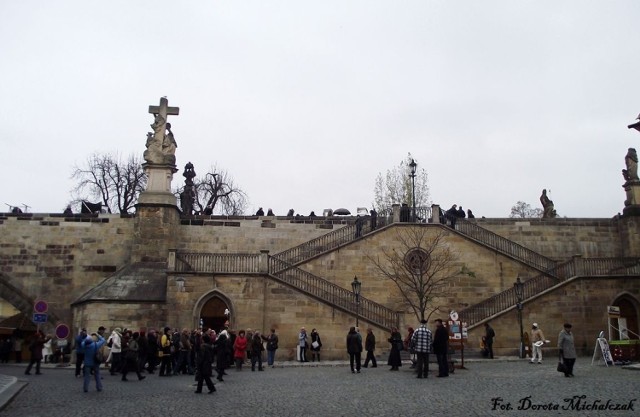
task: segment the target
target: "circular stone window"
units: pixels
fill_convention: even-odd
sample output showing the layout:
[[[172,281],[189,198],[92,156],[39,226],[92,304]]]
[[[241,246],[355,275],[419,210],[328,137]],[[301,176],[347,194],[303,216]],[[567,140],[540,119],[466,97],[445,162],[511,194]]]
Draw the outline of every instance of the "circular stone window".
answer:
[[[404,261],[407,268],[412,272],[417,274],[425,272],[427,268],[429,256],[427,252],[419,248],[415,248],[408,251],[405,256]]]

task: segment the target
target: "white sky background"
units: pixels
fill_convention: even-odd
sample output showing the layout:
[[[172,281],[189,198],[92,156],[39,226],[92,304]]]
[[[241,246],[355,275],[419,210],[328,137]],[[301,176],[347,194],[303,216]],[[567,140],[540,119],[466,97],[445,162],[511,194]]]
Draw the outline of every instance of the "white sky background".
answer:
[[[640,133],[626,129],[640,111],[640,1],[624,1],[292,1],[0,1],[0,204],[29,204],[31,212],[61,212],[70,199],[72,169],[95,151],[142,155],[153,118],[147,109],[167,95],[170,106],[180,106],[180,116],[169,117],[178,145],[174,187],[183,184],[182,170],[189,160],[202,175],[213,165],[228,171],[250,198],[249,212],[270,207],[280,216],[290,208],[303,215],[329,208],[371,207],[376,176],[399,164],[409,152],[428,173],[432,200],[446,208],[455,203],[472,209],[477,217],[507,217],[518,199],[540,208],[540,191],[546,187],[560,217],[611,217],[624,209],[623,170],[627,147],[640,147]]]

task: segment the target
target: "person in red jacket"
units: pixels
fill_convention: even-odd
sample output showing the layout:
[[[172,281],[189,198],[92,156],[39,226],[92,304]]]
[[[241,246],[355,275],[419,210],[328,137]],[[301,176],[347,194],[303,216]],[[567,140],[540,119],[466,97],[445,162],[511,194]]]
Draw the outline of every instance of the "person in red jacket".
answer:
[[[244,330],[240,330],[234,342],[234,358],[236,366],[236,371],[241,371],[245,356],[248,343]]]

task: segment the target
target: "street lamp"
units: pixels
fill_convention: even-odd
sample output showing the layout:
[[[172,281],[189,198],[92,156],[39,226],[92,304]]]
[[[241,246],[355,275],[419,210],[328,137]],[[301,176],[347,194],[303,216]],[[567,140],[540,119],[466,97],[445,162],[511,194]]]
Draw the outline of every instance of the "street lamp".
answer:
[[[356,327],[360,326],[359,325],[359,308],[361,288],[362,283],[358,280],[357,276],[354,276],[354,279],[351,284],[353,293],[355,298],[356,308]]]
[[[517,300],[516,308],[517,308],[520,330],[520,342],[519,357],[524,359],[524,337],[523,328],[522,311],[523,307],[522,302],[524,299],[524,283],[521,281],[519,276],[514,284],[514,288]]]
[[[409,163],[410,171],[410,176],[412,180],[412,188],[413,210],[413,221],[415,224],[416,218],[416,210],[415,189],[415,180],[417,164],[412,158],[410,165]]]

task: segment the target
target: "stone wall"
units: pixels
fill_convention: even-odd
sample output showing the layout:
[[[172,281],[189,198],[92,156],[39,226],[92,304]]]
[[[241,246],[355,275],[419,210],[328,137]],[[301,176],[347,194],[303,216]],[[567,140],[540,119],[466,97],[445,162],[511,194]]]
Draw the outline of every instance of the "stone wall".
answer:
[[[555,218],[553,219],[475,219],[474,222],[478,225],[552,259],[559,260],[567,259],[576,254],[580,254],[584,257],[615,257],[624,256],[625,249],[621,244],[621,236],[619,232],[620,220],[616,219],[573,219]],[[636,256],[640,255],[640,251],[635,251]]]
[[[573,278],[560,288],[552,292],[542,294],[537,298],[523,304],[523,330],[530,334],[532,322],[538,323],[545,336],[552,343],[546,344],[544,350],[547,354],[547,360],[555,360],[557,356],[557,338],[565,322],[571,323],[576,347],[581,355],[592,355],[598,334],[603,330],[608,337],[608,323],[607,306],[612,305],[618,297],[626,295],[636,300],[636,309],[640,309],[637,300],[640,300],[640,281],[638,277],[592,278]],[[494,352],[498,355],[517,355],[519,343],[519,323],[515,307],[490,321],[496,333]],[[481,338],[484,334],[484,326],[478,326],[470,332],[469,341],[472,348],[478,348]]]

